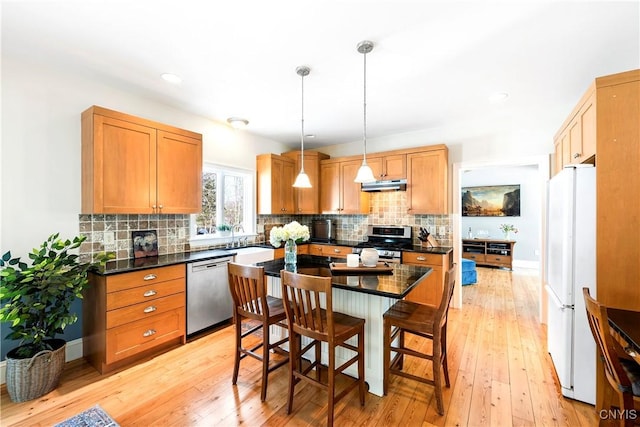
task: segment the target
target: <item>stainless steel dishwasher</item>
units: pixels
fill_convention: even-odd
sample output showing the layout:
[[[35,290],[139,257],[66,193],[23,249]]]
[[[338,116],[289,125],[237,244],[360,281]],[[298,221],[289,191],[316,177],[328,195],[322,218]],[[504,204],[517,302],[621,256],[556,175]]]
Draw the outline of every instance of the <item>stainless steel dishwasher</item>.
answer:
[[[231,318],[233,305],[228,282],[228,262],[232,261],[232,257],[220,258],[190,263],[187,266],[187,335],[190,335]]]

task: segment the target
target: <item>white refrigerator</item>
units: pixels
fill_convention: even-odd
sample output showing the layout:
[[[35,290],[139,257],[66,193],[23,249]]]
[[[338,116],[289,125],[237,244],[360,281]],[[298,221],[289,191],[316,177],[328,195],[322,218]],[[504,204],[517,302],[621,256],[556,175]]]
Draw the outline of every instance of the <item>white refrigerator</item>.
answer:
[[[587,320],[582,288],[588,287],[592,296],[596,297],[596,250],[595,243],[596,211],[596,186],[595,167],[587,164],[565,168],[549,181],[547,191],[548,200],[547,235],[547,262],[545,287],[548,300],[547,337],[547,345],[561,385],[561,391],[564,396],[595,405],[596,388],[595,384],[596,362],[596,346]]]

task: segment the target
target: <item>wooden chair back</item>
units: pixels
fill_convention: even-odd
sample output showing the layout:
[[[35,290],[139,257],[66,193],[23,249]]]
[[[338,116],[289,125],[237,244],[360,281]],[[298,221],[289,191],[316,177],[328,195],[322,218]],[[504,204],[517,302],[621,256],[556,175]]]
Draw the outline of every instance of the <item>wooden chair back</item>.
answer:
[[[445,272],[445,276],[444,280],[445,284],[443,291],[441,300],[436,313],[435,318],[434,325],[439,324],[441,330],[445,326],[448,320],[448,312],[453,294],[454,289],[455,285],[455,273],[456,265],[454,264],[451,269]]]
[[[234,312],[253,319],[261,320],[269,317],[269,310],[266,297],[267,293],[264,271],[264,267],[260,267],[251,265],[246,265],[230,262],[228,265],[228,273],[230,292],[235,305]]]
[[[293,273],[285,270],[281,270],[282,298],[286,313],[293,331],[299,334],[323,341],[328,341],[334,334],[331,282],[331,278]],[[325,308],[320,307],[323,301]]]
[[[590,296],[589,289],[585,287],[583,293],[589,324],[595,341],[603,357],[606,378],[614,389],[628,395],[629,407],[625,399],[625,405],[628,409],[633,407],[633,399],[631,383],[624,370],[620,362],[616,348],[616,343],[611,335],[607,311],[606,307]]]

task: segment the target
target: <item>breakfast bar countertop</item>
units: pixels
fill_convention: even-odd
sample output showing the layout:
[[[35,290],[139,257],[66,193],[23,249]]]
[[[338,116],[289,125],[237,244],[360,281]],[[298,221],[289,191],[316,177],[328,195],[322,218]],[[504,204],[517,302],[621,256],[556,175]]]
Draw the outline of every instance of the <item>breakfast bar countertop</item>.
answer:
[[[332,283],[333,287],[355,292],[364,293],[398,299],[403,298],[432,272],[432,268],[400,264],[388,263],[392,268],[392,272],[374,272],[362,274],[355,273],[343,274],[331,273],[330,262],[345,262],[344,258],[337,258],[308,255],[297,255],[297,273],[327,277],[332,277]],[[281,270],[285,269],[284,258],[272,260],[256,264],[265,268],[265,275],[279,278]]]

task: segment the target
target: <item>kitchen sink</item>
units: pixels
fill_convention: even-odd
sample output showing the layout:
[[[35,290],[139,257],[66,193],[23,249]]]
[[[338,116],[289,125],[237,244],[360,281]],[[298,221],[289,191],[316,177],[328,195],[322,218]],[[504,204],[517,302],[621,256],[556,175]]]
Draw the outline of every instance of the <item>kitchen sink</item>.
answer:
[[[241,264],[252,264],[260,262],[269,261],[274,259],[274,250],[269,248],[259,247],[242,247],[240,248],[227,249],[230,252],[235,252],[236,254],[234,257],[234,262]]]

